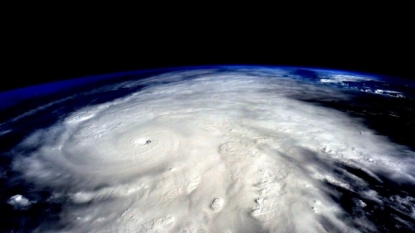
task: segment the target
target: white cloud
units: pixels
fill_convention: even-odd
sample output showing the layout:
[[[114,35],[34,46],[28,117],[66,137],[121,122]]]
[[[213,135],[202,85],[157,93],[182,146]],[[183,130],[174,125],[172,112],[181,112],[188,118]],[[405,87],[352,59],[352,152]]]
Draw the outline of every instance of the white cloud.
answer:
[[[73,201],[65,207],[61,217],[69,232],[193,232],[197,230],[239,232],[253,232],[259,229],[274,232],[326,232],[323,219],[329,220],[334,226],[342,231],[355,230],[339,217],[343,209],[328,196],[324,181],[352,190],[339,174],[330,169],[330,165],[339,162],[376,173],[380,171],[395,179],[404,179],[413,183],[414,160],[408,157],[404,163],[391,154],[401,153],[402,149],[371,133],[358,122],[341,113],[297,100],[291,97],[295,93],[308,96],[334,95],[330,87],[312,87],[308,84],[282,76],[279,70],[277,77],[270,79],[268,70],[264,78],[260,72],[252,76],[242,72],[214,73],[207,71],[200,73],[193,71],[191,75],[197,79],[184,79],[189,73],[175,72],[158,76],[153,79],[172,78],[179,81],[168,84],[155,85],[121,99],[83,109],[73,113],[62,122],[37,133],[36,138],[44,138],[38,150],[25,157],[20,157],[14,161],[14,168],[22,172],[25,178],[37,185],[50,187],[57,193],[65,192]],[[20,147],[37,143],[30,137]],[[348,98],[339,92],[335,98]]]

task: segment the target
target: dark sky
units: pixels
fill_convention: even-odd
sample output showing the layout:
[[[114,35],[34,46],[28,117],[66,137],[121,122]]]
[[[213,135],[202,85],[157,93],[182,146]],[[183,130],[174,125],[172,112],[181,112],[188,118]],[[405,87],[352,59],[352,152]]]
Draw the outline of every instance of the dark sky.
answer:
[[[188,40],[174,43],[166,41],[154,42],[142,41],[135,44],[130,41],[124,45],[119,41],[110,44],[100,41],[103,45],[96,44],[92,41],[62,44],[55,47],[42,43],[27,45],[19,54],[15,54],[11,59],[11,71],[4,79],[12,81],[1,87],[2,90],[16,87],[64,79],[123,71],[152,68],[182,66],[225,64],[242,64],[285,65],[340,69],[351,70],[409,78],[413,78],[414,58],[411,50],[404,47],[408,45],[392,45],[382,48],[376,46],[367,41],[360,42],[356,41],[351,45],[346,43],[332,46],[320,42],[316,43],[304,41],[286,43],[277,41],[254,41],[250,44],[244,41],[238,46],[229,41],[216,41],[212,43],[205,41],[192,41]]]
[[[4,70],[3,81],[0,90],[5,90],[65,79],[124,71],[143,69],[180,66],[234,64],[297,66],[349,70],[414,79],[413,71],[414,65],[414,38],[408,28],[408,23],[399,27],[394,24],[387,27],[381,22],[374,25],[369,24],[353,23],[352,27],[339,25],[333,28],[328,24],[322,28],[312,24],[283,28],[269,23],[264,26],[227,25],[218,27],[210,25],[201,25],[196,28],[190,25],[183,27],[177,24],[159,26],[150,24],[145,27],[141,24],[127,28],[115,26],[100,22],[99,25],[67,22],[56,27],[50,25],[44,26],[42,21],[34,20],[23,27],[13,28],[7,35],[8,42],[3,45],[5,52],[2,56],[7,59],[3,64]]]

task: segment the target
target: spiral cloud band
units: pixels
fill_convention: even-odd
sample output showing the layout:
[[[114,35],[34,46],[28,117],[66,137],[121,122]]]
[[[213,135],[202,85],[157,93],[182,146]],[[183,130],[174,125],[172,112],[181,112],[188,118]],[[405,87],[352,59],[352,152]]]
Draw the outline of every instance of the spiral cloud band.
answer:
[[[358,194],[361,198],[352,199],[363,209],[368,202],[386,205],[365,179],[349,172],[351,168],[364,172],[368,178],[379,181],[384,177],[395,181],[415,184],[415,172],[414,153],[401,146],[392,143],[368,129],[358,120],[338,111],[300,100],[301,96],[309,98],[349,99],[349,96],[332,87],[314,84],[284,75],[284,71],[247,72],[240,70],[217,73],[209,70],[199,71],[177,71],[150,78],[155,83],[127,96],[77,110],[49,128],[38,131],[26,138],[18,147],[37,147],[27,155],[16,156],[12,167],[23,174],[23,178],[37,186],[52,188],[55,197],[68,198],[56,226],[39,226],[40,232],[268,232],[359,232],[359,226],[376,232],[378,226],[363,215],[356,219],[344,210],[334,198],[340,195],[339,189]],[[134,87],[146,81],[126,82],[112,88]]]

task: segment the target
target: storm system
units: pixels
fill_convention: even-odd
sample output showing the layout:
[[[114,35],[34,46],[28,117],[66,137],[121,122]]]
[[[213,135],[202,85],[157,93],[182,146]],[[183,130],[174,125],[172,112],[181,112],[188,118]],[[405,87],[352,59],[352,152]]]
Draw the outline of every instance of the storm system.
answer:
[[[204,69],[166,72],[138,80],[125,80],[85,92],[89,97],[124,90],[125,94],[80,107],[62,115],[46,127],[39,128],[22,137],[22,141],[9,150],[10,168],[18,181],[30,185],[32,191],[10,193],[6,204],[15,211],[28,211],[40,203],[46,208],[53,205],[60,207],[45,221],[39,220],[32,231],[37,232],[223,232],[231,233],[256,232],[386,232],[394,226],[407,231],[413,230],[415,218],[415,152],[406,146],[394,142],[365,125],[362,119],[309,100],[350,101],[354,92],[346,92],[332,84],[341,79],[355,80],[360,77],[342,76],[324,77],[316,84],[316,80],[304,79],[298,74],[282,69],[253,69],[235,68],[226,70]],[[40,197],[27,194],[41,191],[47,193]],[[64,101],[82,97],[67,97]]]

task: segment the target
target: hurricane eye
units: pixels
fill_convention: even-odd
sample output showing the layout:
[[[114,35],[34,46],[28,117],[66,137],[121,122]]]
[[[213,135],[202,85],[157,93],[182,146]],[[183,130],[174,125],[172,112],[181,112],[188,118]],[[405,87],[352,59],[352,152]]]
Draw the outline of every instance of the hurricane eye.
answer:
[[[134,139],[134,143],[140,145],[147,145],[151,143],[152,141],[151,139],[143,138],[139,138],[135,140]]]

